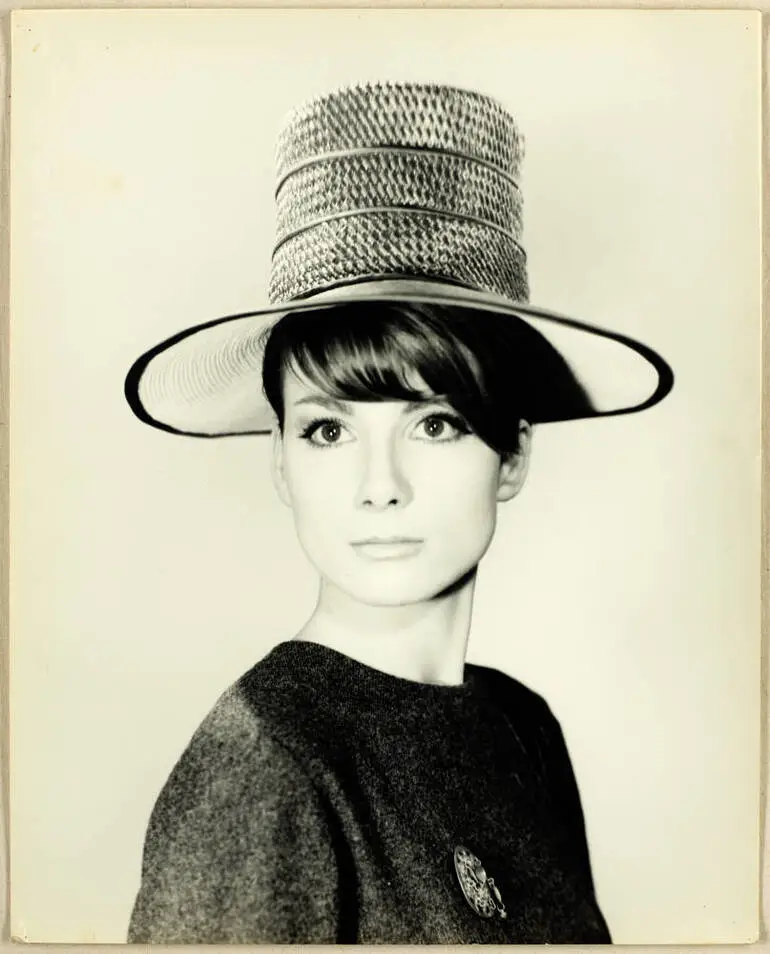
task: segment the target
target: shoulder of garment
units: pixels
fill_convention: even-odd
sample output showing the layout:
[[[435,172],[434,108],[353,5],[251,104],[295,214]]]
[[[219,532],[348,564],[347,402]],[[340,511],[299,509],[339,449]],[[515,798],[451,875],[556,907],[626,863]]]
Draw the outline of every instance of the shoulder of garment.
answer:
[[[471,669],[479,686],[480,695],[495,707],[511,726],[517,734],[523,733],[533,743],[540,745],[546,740],[559,739],[561,732],[559,723],[546,700],[536,692],[521,682],[499,670],[473,664]]]
[[[497,670],[478,667],[487,688],[488,696],[500,710],[528,756],[537,766],[548,796],[561,822],[566,846],[592,897],[594,893],[594,882],[581,797],[572,761],[561,724],[544,698],[514,679]],[[602,920],[603,930],[609,935],[606,926]]]
[[[158,797],[150,819],[144,847],[141,884],[131,917],[128,940],[134,943],[334,943],[337,939],[337,879],[333,820],[323,798],[299,758],[282,741],[274,719],[261,715],[244,697],[237,683],[221,697],[193,736]]]

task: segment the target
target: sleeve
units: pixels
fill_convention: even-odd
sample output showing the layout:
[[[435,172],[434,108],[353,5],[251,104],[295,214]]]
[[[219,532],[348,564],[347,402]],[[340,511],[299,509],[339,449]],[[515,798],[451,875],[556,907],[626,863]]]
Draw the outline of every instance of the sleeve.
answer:
[[[591,924],[596,933],[591,943],[612,943],[610,931],[596,898],[584,816],[577,782],[564,736],[559,723],[544,700],[540,700],[545,711],[540,731],[540,745],[543,769],[550,799],[554,805],[563,835],[561,842],[564,854],[571,859],[572,866],[582,877],[591,904],[583,908],[587,923]]]
[[[221,726],[215,731],[199,731],[173,772],[153,809],[144,847],[141,884],[130,921],[128,940],[132,943],[332,943],[337,942],[337,865],[330,818],[317,789],[292,754],[265,731],[223,731]]]
[[[585,820],[578,787],[571,760],[561,727],[547,704],[542,701],[545,712],[540,731],[540,748],[545,776],[550,795],[562,824],[565,833],[564,846],[585,878],[592,892],[594,888],[590,857],[586,834]]]

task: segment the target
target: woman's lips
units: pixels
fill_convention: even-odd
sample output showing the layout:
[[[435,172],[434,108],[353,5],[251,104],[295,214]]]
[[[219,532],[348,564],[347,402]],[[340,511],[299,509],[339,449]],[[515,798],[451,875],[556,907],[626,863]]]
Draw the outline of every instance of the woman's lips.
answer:
[[[414,538],[394,537],[392,538],[372,538],[356,541],[351,544],[356,552],[361,556],[369,560],[380,561],[404,559],[416,555],[423,546],[423,540]]]

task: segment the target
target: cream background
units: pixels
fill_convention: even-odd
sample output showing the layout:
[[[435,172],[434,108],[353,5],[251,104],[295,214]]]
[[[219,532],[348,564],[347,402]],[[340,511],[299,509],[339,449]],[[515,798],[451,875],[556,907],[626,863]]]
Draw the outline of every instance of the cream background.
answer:
[[[121,377],[139,351],[187,323],[252,307],[263,298],[271,236],[272,142],[286,108],[342,81],[386,77],[452,81],[496,94],[516,114],[527,137],[525,225],[534,301],[650,340],[678,371],[677,390],[663,406],[640,417],[539,430],[529,488],[502,512],[499,534],[481,575],[471,658],[499,665],[542,692],[563,721],[583,793],[600,901],[618,943],[740,941],[756,934],[759,749],[759,463],[758,38],[751,15],[362,11],[29,14],[15,20],[13,149],[12,742],[13,934],[35,941],[121,941],[138,876],[141,838],[154,797],[189,735],[222,688],[297,626],[312,604],[313,580],[292,537],[290,514],[275,502],[266,472],[266,444],[256,439],[208,442],[171,438],[135,423],[121,399]]]

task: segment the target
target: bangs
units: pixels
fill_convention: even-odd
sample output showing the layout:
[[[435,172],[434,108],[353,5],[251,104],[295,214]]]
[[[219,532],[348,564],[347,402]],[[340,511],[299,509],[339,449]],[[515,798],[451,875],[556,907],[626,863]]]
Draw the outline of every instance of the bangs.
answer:
[[[436,306],[409,306],[367,305],[364,311],[360,305],[345,305],[332,309],[293,315],[286,330],[289,339],[284,352],[284,366],[297,371],[330,397],[351,401],[424,400],[439,396],[453,403],[461,396],[480,392],[483,386],[481,369],[471,350],[453,335],[446,315],[437,314]]]
[[[565,402],[590,414],[592,402],[562,357],[546,339],[526,323],[508,315],[489,313],[452,305],[405,303],[349,303],[285,314],[266,334],[262,376],[265,395],[283,428],[284,414],[283,388],[286,371],[294,371],[334,399],[352,401],[411,401],[437,399],[445,401],[464,419],[472,431],[495,451],[505,456],[518,450],[520,420],[533,422],[557,419],[556,412]]]

